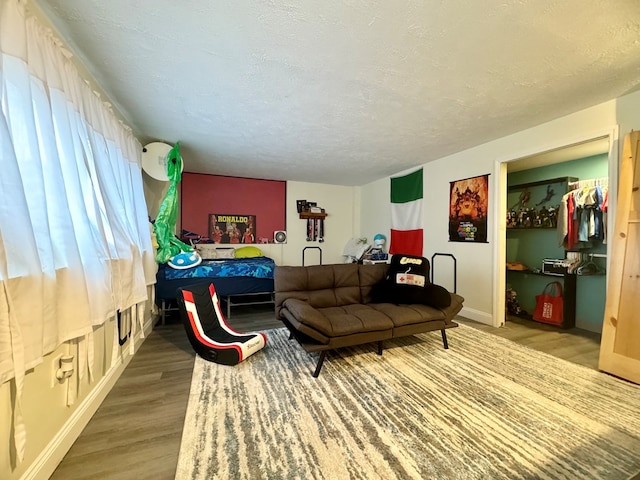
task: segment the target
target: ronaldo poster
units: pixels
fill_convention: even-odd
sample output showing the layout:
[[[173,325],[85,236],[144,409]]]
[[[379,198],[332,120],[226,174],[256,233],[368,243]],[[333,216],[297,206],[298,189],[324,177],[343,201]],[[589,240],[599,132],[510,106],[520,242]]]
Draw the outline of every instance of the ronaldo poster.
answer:
[[[488,174],[481,176],[450,182],[449,229],[449,241],[458,242],[487,243],[487,222],[488,200]]]
[[[256,215],[222,214],[209,214],[209,238],[213,243],[232,244],[251,244],[255,243]]]

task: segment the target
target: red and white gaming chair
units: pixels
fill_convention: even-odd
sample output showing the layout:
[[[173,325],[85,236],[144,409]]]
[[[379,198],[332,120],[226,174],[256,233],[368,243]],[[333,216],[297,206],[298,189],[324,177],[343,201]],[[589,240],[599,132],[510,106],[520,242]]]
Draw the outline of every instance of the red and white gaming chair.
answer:
[[[256,332],[246,333],[240,333],[233,330],[227,323],[222,313],[217,295],[213,284],[207,285],[196,285],[178,289],[178,303],[183,323],[188,337],[197,354],[206,360],[225,365],[235,365],[262,349],[266,344],[265,334]]]

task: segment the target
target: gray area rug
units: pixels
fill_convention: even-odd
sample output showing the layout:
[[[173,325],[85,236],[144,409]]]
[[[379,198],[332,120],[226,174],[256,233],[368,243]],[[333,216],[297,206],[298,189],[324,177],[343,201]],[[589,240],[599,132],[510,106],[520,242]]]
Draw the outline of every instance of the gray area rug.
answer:
[[[305,353],[284,329],[267,331],[268,347],[233,368],[196,359],[177,470],[176,479],[554,479],[629,479],[640,471],[640,387],[536,351],[470,327],[461,326],[448,331],[450,350],[443,350],[439,331],[386,342],[382,358],[372,345],[330,352],[318,379],[311,377],[317,356]]]

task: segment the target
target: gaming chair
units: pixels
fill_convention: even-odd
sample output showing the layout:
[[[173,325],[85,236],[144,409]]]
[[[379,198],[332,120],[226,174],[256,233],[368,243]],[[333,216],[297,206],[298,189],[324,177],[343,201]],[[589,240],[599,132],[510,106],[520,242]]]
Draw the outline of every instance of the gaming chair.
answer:
[[[262,333],[255,332],[247,333],[239,333],[229,327],[222,313],[217,295],[213,284],[188,286],[178,289],[178,295],[177,299],[184,327],[190,342],[197,354],[206,360],[225,365],[235,365],[262,349],[266,344],[266,336]]]

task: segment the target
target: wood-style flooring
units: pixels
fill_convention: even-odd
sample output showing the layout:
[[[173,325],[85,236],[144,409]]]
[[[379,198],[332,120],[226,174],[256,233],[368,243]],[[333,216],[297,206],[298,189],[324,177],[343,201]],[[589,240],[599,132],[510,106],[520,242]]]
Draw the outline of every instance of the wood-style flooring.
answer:
[[[509,315],[504,327],[498,328],[467,320],[459,319],[459,323],[475,327],[484,331],[506,338],[515,342],[583,366],[594,369],[598,369],[598,360],[601,335],[576,328],[568,329],[560,329],[556,327]]]
[[[166,325],[156,327],[143,344],[112,390],[52,476],[52,480],[111,479],[115,480],[174,479],[195,355],[176,316],[170,316]],[[561,358],[592,368],[597,368],[599,335],[575,329],[564,330],[513,317],[503,328],[495,328],[459,318],[460,323],[478,328]],[[275,319],[272,306],[237,306],[228,321],[232,327],[240,331],[263,330],[280,327],[281,323]]]

